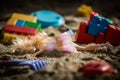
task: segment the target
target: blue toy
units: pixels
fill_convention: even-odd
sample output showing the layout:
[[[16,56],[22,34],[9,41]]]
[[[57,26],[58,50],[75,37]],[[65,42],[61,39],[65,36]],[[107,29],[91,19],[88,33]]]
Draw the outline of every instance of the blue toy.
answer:
[[[74,33],[72,29],[68,29],[65,31],[67,31],[72,35],[74,35]]]
[[[95,15],[89,25],[88,30],[88,34],[90,34],[96,36],[98,35],[99,31],[99,27],[100,17],[96,16]]]
[[[19,26],[24,26],[25,21],[23,20],[17,20],[16,24],[14,25]]]
[[[6,61],[0,61],[0,66],[7,66],[5,67],[14,66],[28,66],[32,69],[36,71],[38,71],[42,68],[43,68],[49,64],[51,63],[49,61],[41,60],[13,60],[9,61],[5,60]]]
[[[100,27],[99,33],[100,32],[101,32],[105,33],[107,30],[109,24],[107,19],[106,18],[102,18],[99,25]]]
[[[41,23],[42,24],[42,28],[45,28],[49,26],[58,27],[64,24],[65,22],[64,18],[62,16],[55,12],[47,10],[39,10],[41,11],[34,12],[29,15],[34,16],[38,17],[37,18],[37,22]]]
[[[88,30],[88,33],[95,36],[98,36],[99,32],[101,32],[105,33],[107,30],[109,23],[107,18],[102,18],[98,16],[94,16],[91,22],[90,23]]]

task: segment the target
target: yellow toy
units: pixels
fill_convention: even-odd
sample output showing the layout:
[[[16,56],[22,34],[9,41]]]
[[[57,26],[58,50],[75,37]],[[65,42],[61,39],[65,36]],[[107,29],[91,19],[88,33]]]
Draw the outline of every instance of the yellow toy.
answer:
[[[81,5],[81,6],[77,8],[77,14],[81,16],[86,17],[90,16],[90,13],[93,11],[91,7],[86,5]]]
[[[37,18],[32,16],[26,15],[25,14],[13,13],[12,17],[10,18],[14,18],[18,20],[24,20],[30,22],[37,22]]]
[[[14,18],[10,18],[12,19],[9,19],[6,25],[15,25],[17,21],[18,20]]]
[[[20,35],[7,33],[4,33],[3,38],[3,43],[11,44],[13,40],[17,38],[18,37],[22,39],[26,39],[28,37],[26,36]]]
[[[32,38],[32,36],[36,36],[34,35],[38,34],[38,31],[41,31],[41,24],[39,23],[37,23],[37,17],[32,16],[24,14],[17,13],[13,13],[11,17],[6,24],[5,28],[4,26],[3,42],[9,44],[11,44],[13,39],[16,39],[18,37],[23,39],[28,38]]]

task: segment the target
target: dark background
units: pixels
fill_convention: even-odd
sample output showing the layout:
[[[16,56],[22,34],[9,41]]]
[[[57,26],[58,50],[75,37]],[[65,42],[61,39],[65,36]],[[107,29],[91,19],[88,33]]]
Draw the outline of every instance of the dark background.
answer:
[[[50,10],[55,11],[59,13],[64,16],[67,15],[76,15],[76,10],[81,4],[85,4],[91,6],[93,10],[97,12],[101,15],[108,18],[113,20],[114,24],[114,25],[119,26],[120,26],[120,22],[119,18],[120,20],[120,14],[119,16],[120,12],[120,0],[0,0],[0,26],[3,26],[7,23],[6,22],[14,12],[29,14],[35,11],[40,10]]]
[[[119,2],[120,2],[119,0],[0,0],[0,19],[5,16],[2,15],[12,14],[14,12],[26,13],[30,13],[34,11],[41,10],[39,9],[44,9],[53,10],[58,12],[64,15],[72,14],[72,15],[76,13],[76,8],[82,4],[86,4],[92,6],[93,10],[107,17],[114,17],[114,16],[120,19],[120,14],[119,16],[120,10],[120,6]]]

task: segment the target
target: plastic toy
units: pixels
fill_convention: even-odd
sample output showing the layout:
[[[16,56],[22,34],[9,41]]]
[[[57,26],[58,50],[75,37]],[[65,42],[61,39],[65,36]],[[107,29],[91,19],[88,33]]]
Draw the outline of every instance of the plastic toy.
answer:
[[[6,60],[2,60],[4,61],[0,61],[0,66],[4,66],[8,67],[13,66],[28,66],[33,70],[38,71],[43,68],[49,64],[51,63],[49,61],[41,60],[12,60],[8,61]]]
[[[67,31],[72,35],[74,35],[74,33],[72,29],[68,29],[65,31]]]
[[[25,22],[23,26],[34,28],[37,28],[40,33],[41,30],[41,24],[40,23],[36,23],[30,22],[25,21]]]
[[[16,25],[15,23],[16,26],[25,27],[37,28],[40,33],[41,30],[41,24],[39,23],[30,22],[22,20],[17,20]]]
[[[98,16],[99,14],[95,12],[91,12],[88,22],[88,26],[92,20],[94,16]]]
[[[39,23],[35,23],[37,22],[37,18],[32,16],[26,15],[24,14],[14,13],[10,19],[8,20],[7,25],[13,25],[21,27],[23,26],[28,27],[37,28],[40,33],[41,28],[41,24]]]
[[[3,37],[3,41],[4,43],[8,43],[11,44],[14,38],[15,39],[18,37],[22,39],[25,39],[29,37],[21,35],[6,33],[4,33]]]
[[[12,40],[15,39],[16,39],[16,37],[22,38],[23,40],[23,37],[28,38],[30,39],[41,31],[41,24],[40,23],[36,23],[37,21],[36,17],[31,16],[23,14],[15,13],[14,13],[8,21],[4,29],[3,40],[2,39],[3,42],[8,44],[12,43]]]
[[[76,33],[76,42],[83,43],[94,43],[92,42],[98,43],[102,43],[109,42],[113,45],[118,45],[120,42],[120,37],[119,39],[120,32],[120,28],[118,27],[116,27],[110,24],[114,23],[110,20],[106,18],[101,17],[100,18],[96,12],[92,12],[89,21],[88,19],[88,24],[87,24],[83,22],[81,22],[78,30]]]
[[[107,31],[105,40],[108,42],[109,42],[114,45],[119,45],[120,43],[120,36],[119,38],[120,34],[120,28],[118,27],[112,26],[114,25],[109,25],[108,31]]]
[[[39,10],[41,11],[37,11],[30,14],[30,15],[38,17],[37,18],[37,22],[40,23],[41,23],[43,29],[44,28],[45,28],[49,26],[58,27],[64,24],[65,22],[64,18],[62,16],[55,12],[47,10]]]
[[[84,17],[90,16],[91,11],[92,13],[92,8],[89,6],[85,5],[81,5],[81,6],[77,8],[77,14]]]
[[[38,34],[38,30],[34,28],[23,27],[10,25],[6,25],[8,26],[5,26],[4,31],[2,42],[6,44],[11,44],[13,40],[17,38],[26,39],[30,39],[37,34]]]
[[[99,43],[105,43],[105,34],[101,32],[100,31],[97,37],[96,36],[96,41],[94,42]]]
[[[92,20],[89,25],[88,30],[88,34],[95,35],[93,36],[98,36],[99,32],[101,32],[105,33],[107,30],[109,24],[106,18],[101,18],[98,16],[94,16]]]
[[[9,19],[6,25],[15,25],[17,21],[17,19],[11,18],[13,19]]]
[[[12,17],[11,15],[11,20],[13,18],[19,20],[23,20],[31,22],[37,22],[37,18],[32,16],[27,15],[18,13],[13,13]]]
[[[108,74],[112,75],[113,74],[117,74],[118,73],[117,70],[113,69],[108,63],[101,61],[92,61],[86,64],[82,67],[81,66],[78,70],[78,72],[84,72],[82,73],[86,76],[87,75],[88,76],[101,75]]]
[[[87,33],[87,30],[88,26],[85,22],[81,22],[80,25],[80,26],[76,34],[77,34],[76,37],[76,42],[87,43],[85,44],[89,43],[93,43],[95,39],[95,36],[92,35]]]
[[[38,30],[34,28],[22,27],[14,26],[10,25],[6,25],[8,26],[5,26],[4,32],[12,33],[24,35],[30,36],[28,35],[32,36],[30,35],[36,35],[38,32]]]
[[[19,26],[23,27],[25,23],[25,21],[23,20],[17,20],[16,24],[14,25]]]
[[[41,24],[39,23],[35,23],[22,20],[17,20],[16,24],[14,25],[21,27],[26,27],[37,28],[40,33],[41,30]]]

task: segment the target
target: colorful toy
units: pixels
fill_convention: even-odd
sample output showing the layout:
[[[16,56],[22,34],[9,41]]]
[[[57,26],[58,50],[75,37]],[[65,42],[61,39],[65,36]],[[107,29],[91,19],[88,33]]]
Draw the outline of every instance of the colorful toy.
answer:
[[[89,6],[85,5],[81,5],[81,6],[77,8],[77,14],[81,16],[86,17],[90,16],[91,11],[92,13],[92,8]]]
[[[9,60],[11,61],[6,60],[2,60],[1,62],[0,60],[0,66],[4,66],[8,67],[13,66],[28,66],[33,70],[38,71],[43,68],[49,64],[51,63],[49,61],[41,60]]]
[[[62,16],[55,12],[47,10],[41,10],[39,11],[38,11],[31,13],[32,16],[36,16],[37,18],[37,22],[40,23],[41,23],[43,29],[44,28],[45,28],[49,26],[58,27],[64,24],[65,22],[64,18]]]
[[[41,24],[40,23],[36,23],[37,19],[36,17],[30,16],[23,14],[14,13],[7,23],[7,25],[11,25],[22,26],[29,27],[38,28],[38,31],[42,30],[41,29]]]
[[[88,24],[87,24],[83,22],[80,23],[80,26],[77,32],[76,33],[76,42],[85,43],[94,43],[92,42],[98,43],[102,43],[109,42],[114,45],[118,45],[120,42],[120,36],[119,38],[120,32],[120,28],[116,27],[111,25],[113,22],[110,20],[106,18],[99,17],[97,13],[96,12],[92,12],[89,21],[88,19]]]
[[[22,39],[26,39],[27,37],[27,39],[31,38],[37,34],[38,34],[38,30],[34,28],[23,27],[10,25],[7,25],[7,27],[6,25],[4,29],[3,40],[2,39],[3,43],[7,44],[11,44],[13,40],[17,38],[18,37]]]
[[[92,20],[92,19],[94,16],[98,16],[98,13],[94,12],[91,12],[88,22],[88,26]]]
[[[89,25],[88,30],[88,34],[95,35],[93,36],[98,36],[99,32],[101,32],[105,33],[107,30],[109,24],[108,23],[107,19],[105,18],[101,18],[97,16],[94,16],[92,20]]]
[[[4,29],[3,40],[4,43],[10,44],[14,38],[15,40],[16,38],[17,37],[22,38],[24,36],[25,37],[26,35],[27,38],[31,38],[37,34],[41,31],[41,24],[40,23],[36,23],[36,19],[37,21],[36,17],[31,16],[23,14],[15,13],[14,13],[10,19],[8,21]]]
[[[41,24],[32,22],[30,22],[22,20],[17,20],[16,25],[15,23],[16,26],[25,27],[37,28],[40,33],[41,30]]]
[[[112,68],[108,63],[101,61],[92,61],[90,62],[89,62],[82,67],[81,66],[78,70],[78,72],[83,72],[84,75],[86,76],[86,75],[90,76],[99,75],[110,74],[110,75],[119,73],[117,71],[117,70]]]

